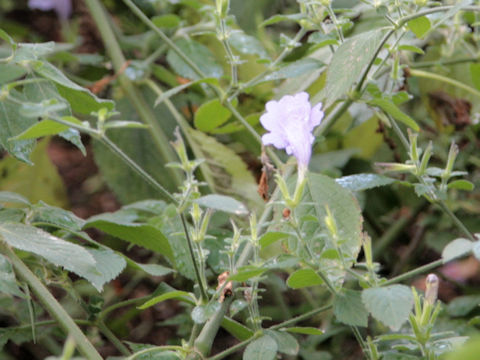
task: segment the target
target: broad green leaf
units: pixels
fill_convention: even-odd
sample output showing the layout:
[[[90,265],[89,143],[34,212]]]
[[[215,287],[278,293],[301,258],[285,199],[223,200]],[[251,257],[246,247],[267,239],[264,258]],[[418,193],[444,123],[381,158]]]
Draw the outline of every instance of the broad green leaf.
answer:
[[[22,66],[14,64],[8,63],[6,64],[0,63],[0,85],[1,85],[5,84],[22,77],[27,74],[28,70],[28,69]]]
[[[200,205],[208,208],[221,211],[232,214],[239,215],[244,215],[248,214],[248,210],[242,203],[235,199],[231,197],[223,195],[213,194],[209,194],[211,195],[206,195],[199,198],[194,201]]]
[[[219,65],[210,49],[196,41],[189,39],[182,38],[174,42],[177,46],[192,62],[196,64],[206,77],[220,78],[223,74],[223,70],[220,64]],[[191,69],[189,65],[182,60],[172,49],[167,54],[167,61],[171,67],[177,74],[187,79],[198,80],[200,77]]]
[[[245,54],[257,55],[261,58],[269,58],[268,54],[259,40],[255,37],[246,34],[240,30],[233,30],[228,38],[228,41],[233,48],[239,52]]]
[[[338,41],[335,37],[330,34],[325,34],[321,32],[312,32],[310,36],[308,38],[308,43],[311,43],[316,44],[315,48],[317,49],[325,46],[332,45],[338,45]]]
[[[298,354],[299,349],[299,345],[297,341],[293,336],[286,332],[269,330],[265,330],[265,335],[268,335],[276,341],[278,348],[278,352],[294,356]]]
[[[215,301],[216,302],[211,302],[205,305],[198,305],[192,310],[191,317],[193,321],[197,324],[202,324],[215,315],[215,313],[219,311],[220,307],[222,306],[219,302]]]
[[[314,286],[321,285],[325,283],[318,274],[312,269],[306,269],[300,269],[291,274],[287,280],[287,285],[291,288],[296,289]]]
[[[7,34],[4,30],[0,29],[0,39],[2,39],[7,42],[10,46],[12,51],[11,55],[5,58],[7,59],[14,56],[16,50],[18,46],[11,36]]]
[[[25,219],[26,213],[26,209],[12,208],[0,208],[0,223],[3,222],[21,222]]]
[[[22,195],[11,192],[5,191],[0,191],[0,203],[15,203],[19,204],[28,205],[30,204],[28,200],[24,197]]]
[[[347,189],[351,191],[361,191],[371,189],[376,187],[388,185],[395,182],[395,179],[390,178],[382,175],[372,174],[355,174],[357,175],[344,176],[335,180],[338,184]]]
[[[0,254],[0,293],[8,294],[24,298],[25,296],[18,286],[16,281],[15,274],[13,271],[12,266],[8,260],[4,256]]]
[[[95,271],[84,274],[84,276],[100,293],[102,290],[104,285],[114,279],[122,272],[126,265],[125,259],[121,256],[117,254],[110,249],[101,247],[97,249],[89,248],[85,249],[93,256],[96,262]]]
[[[131,266],[133,266],[137,268],[142,270],[152,276],[164,276],[169,274],[175,272],[175,270],[164,266],[159,264],[146,264],[134,263],[133,261],[131,262],[135,264]]]
[[[362,293],[362,299],[365,306],[374,318],[378,320],[395,331],[398,331],[403,323],[407,320],[414,304],[414,300],[411,289],[407,286],[403,285],[392,285],[390,286],[365,289]]]
[[[84,227],[89,228],[94,227],[121,239],[159,253],[167,257],[169,260],[174,262],[174,257],[172,249],[168,240],[160,230],[153,226],[143,223],[137,223],[132,221],[137,218],[127,211],[121,210],[114,213],[106,213],[94,216],[88,219]]]
[[[254,332],[250,329],[244,325],[230,318],[225,316],[222,320],[221,326],[232,335],[239,340],[242,341],[246,340],[252,336],[253,336]]]
[[[403,50],[412,52],[417,53],[422,55],[426,53],[420,48],[416,46],[410,45],[400,45],[398,48],[398,50]]]
[[[65,125],[59,123],[52,120],[44,120],[36,123],[20,134],[13,138],[14,141],[19,140],[34,139],[45,136],[51,135],[55,135],[59,133],[69,129],[69,127]]]
[[[480,64],[478,63],[471,63],[470,66],[470,70],[471,78],[472,82],[476,89],[480,90]]]
[[[301,20],[306,19],[306,15],[298,13],[300,14],[293,14],[285,15],[281,14],[275,15],[267,19],[259,25],[261,26],[265,26],[277,23],[283,21],[293,21],[298,22]]]
[[[289,235],[288,233],[280,232],[268,232],[262,236],[259,241],[261,248],[265,248],[265,247],[274,243],[279,240],[287,238]]]
[[[31,155],[31,159],[34,164],[33,166],[20,162],[12,157],[6,157],[0,160],[0,189],[17,193],[23,196],[33,203],[42,200],[54,206],[67,207],[68,203],[64,184],[58,173],[57,169],[50,159],[47,153],[47,148],[50,140],[46,138],[39,141]]]
[[[69,79],[58,69],[51,64],[45,61],[37,61],[33,63],[33,70],[39,75],[56,83],[60,95],[68,101],[73,111],[79,113],[88,115],[92,112],[96,112],[102,108],[106,108],[109,110],[113,110],[115,104],[110,100],[105,100],[97,98],[96,96],[87,89],[76,84]]]
[[[295,333],[309,335],[323,335],[324,333],[325,332],[317,328],[311,327],[288,327],[290,328],[285,328],[285,331],[292,332],[290,333]]]
[[[50,206],[42,202],[38,204],[34,205],[31,209],[29,218],[31,224],[49,225],[57,227],[63,229],[75,232],[80,232],[86,221],[78,217],[73,213],[69,211],[56,207]]]
[[[360,291],[356,291],[347,289],[342,289],[335,298],[334,307],[334,313],[338,321],[339,321],[348,325],[357,326],[368,327],[368,312],[362,302],[362,296]]]
[[[446,245],[442,252],[442,258],[445,263],[450,261],[461,256],[466,255],[472,251],[474,243],[468,239],[462,238],[458,238]]]
[[[311,58],[303,58],[305,59],[298,60],[290,64],[286,65],[262,78],[261,82],[265,81],[278,80],[282,79],[298,77],[320,69],[326,64],[318,60]]]
[[[243,354],[242,360],[275,360],[278,348],[276,341],[269,336],[263,334],[263,336],[250,343],[246,348]]]
[[[224,107],[218,99],[214,99],[201,105],[198,109],[195,114],[194,123],[196,128],[204,132],[209,132],[220,126],[226,122],[230,118],[231,114],[230,110]]]
[[[460,296],[455,298],[448,304],[446,309],[448,314],[453,317],[462,317],[467,315],[473,310],[478,308],[480,304],[480,295],[468,295],[466,296]]]
[[[55,42],[49,41],[50,42],[38,43],[19,43],[18,47],[13,60],[16,62],[20,62],[26,60],[38,60],[45,57],[47,55],[49,55],[55,51]]]
[[[178,290],[174,291],[168,292],[159,296],[157,296],[149,300],[137,308],[143,310],[164,301],[171,299],[177,299],[181,301],[184,301],[191,304],[194,304],[196,300],[192,293]]]
[[[244,199],[249,209],[254,210],[263,207],[263,201],[257,193],[257,184],[255,179],[245,163],[232,149],[220,143],[214,138],[207,135],[200,131],[189,129],[188,132],[197,147],[195,154],[196,157],[205,159],[206,166],[202,168],[202,172],[207,179],[207,182],[212,185],[212,191],[218,193],[238,197]]]
[[[68,270],[88,279],[88,275],[98,273],[96,269],[96,262],[93,256],[87,250],[80,246],[66,241],[56,237],[40,229],[31,226],[18,223],[2,223],[0,226],[0,237],[9,245],[17,249],[33,253],[44,258],[50,262],[57,266],[61,266]]]
[[[377,106],[385,112],[390,115],[396,120],[400,121],[415,131],[419,131],[420,129],[417,123],[409,116],[400,110],[394,103],[389,100],[385,99],[376,98],[368,102],[370,105]]]
[[[334,54],[327,71],[326,82],[323,92],[327,106],[338,99],[349,91],[371,59],[374,55],[380,43],[382,33],[381,30],[372,30],[348,39],[340,45]]]
[[[160,28],[164,28],[168,29],[177,27],[180,24],[181,20],[177,15],[173,14],[167,14],[165,15],[155,16],[151,19],[154,24],[158,27]]]
[[[258,268],[251,266],[245,266],[247,267],[240,268],[237,273],[230,276],[229,275],[228,281],[235,281],[242,282],[246,281],[251,278],[259,276],[268,270],[269,269],[263,268]]]
[[[449,183],[448,183],[447,187],[450,189],[457,189],[461,190],[472,191],[474,188],[474,184],[469,181],[465,180],[461,179],[463,180],[455,180]]]
[[[417,38],[421,38],[429,31],[431,27],[431,23],[429,19],[425,16],[422,16],[409,21],[407,24],[408,28],[415,34]]]

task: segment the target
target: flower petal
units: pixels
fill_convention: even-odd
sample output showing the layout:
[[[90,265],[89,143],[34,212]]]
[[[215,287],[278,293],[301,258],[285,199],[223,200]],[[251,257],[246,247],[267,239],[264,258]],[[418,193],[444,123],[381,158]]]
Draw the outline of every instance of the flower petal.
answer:
[[[310,114],[310,120],[309,124],[311,127],[311,131],[316,126],[318,126],[321,122],[324,116],[324,112],[322,110],[322,103],[319,103],[313,107]]]
[[[287,140],[282,136],[280,134],[271,132],[272,133],[267,133],[262,136],[262,143],[265,145],[272,145],[279,149],[281,149],[285,148],[288,144]]]

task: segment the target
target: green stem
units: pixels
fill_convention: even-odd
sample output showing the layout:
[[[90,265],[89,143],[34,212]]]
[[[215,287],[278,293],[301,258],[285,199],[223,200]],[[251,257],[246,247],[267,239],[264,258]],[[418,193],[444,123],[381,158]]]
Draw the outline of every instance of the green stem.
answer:
[[[134,106],[142,120],[150,126],[155,144],[164,163],[173,162],[177,159],[174,151],[170,146],[168,137],[164,133],[160,124],[156,118],[152,110],[140,92],[127,76],[120,74],[119,81],[127,96]],[[125,65],[126,61],[118,42],[110,26],[109,21],[102,6],[98,0],[85,0],[86,3],[103,39],[107,52],[112,61],[113,67],[118,74]],[[169,168],[167,171],[169,172],[173,186],[177,187],[182,184],[182,178],[179,171]]]
[[[329,305],[324,306],[310,311],[278,324],[269,327],[270,330],[276,330],[284,328],[302,321],[307,320],[314,316],[318,314],[326,311],[332,308],[333,308],[333,304],[329,304]]]
[[[460,229],[471,241],[475,242],[479,240],[475,238],[475,237],[466,227],[458,218],[448,207],[443,200],[438,200],[437,203],[441,208],[453,221],[459,230]]]
[[[102,333],[123,355],[127,356],[131,355],[131,352],[111,330],[101,321],[96,324],[98,328]]]
[[[31,271],[8,245],[1,243],[0,246],[2,252],[6,254],[17,273],[29,286],[52,317],[55,318],[58,323],[64,331],[72,336],[81,354],[89,360],[102,360],[102,358],[95,348],[75,322],[55,298],[35,275]]]
[[[465,84],[456,80],[443,76],[439,74],[428,72],[422,70],[410,69],[409,72],[411,76],[424,78],[438,81],[449,84],[456,87],[464,90],[475,96],[480,97],[480,91]]]
[[[444,264],[443,258],[430,263],[405,273],[395,277],[380,284],[380,286],[385,286],[393,284],[404,281],[405,280],[420,274],[422,274]],[[464,254],[461,255],[464,256]],[[450,259],[453,260],[455,259]]]
[[[257,333],[247,339],[221,352],[214,356],[208,358],[205,360],[219,360],[224,358],[232,354],[241,349],[247,345],[251,342],[257,339],[261,336],[261,333]]]
[[[139,303],[142,303],[151,298],[152,298],[152,295],[148,295],[143,297],[125,300],[126,301],[119,302],[108,307],[102,310],[98,316],[97,321],[101,322],[102,321],[104,320],[109,313],[119,308]]]
[[[409,65],[409,69],[427,68],[429,67],[440,66],[453,65],[471,62],[479,62],[479,58],[466,57],[462,57],[462,58],[447,60],[427,61],[415,63]]]
[[[169,351],[167,350],[175,351],[179,351],[184,352],[184,349],[180,346],[168,345],[164,345],[166,346],[156,346],[147,348],[137,352],[124,359],[127,360],[133,360],[142,355],[144,355],[153,352],[162,351]]]

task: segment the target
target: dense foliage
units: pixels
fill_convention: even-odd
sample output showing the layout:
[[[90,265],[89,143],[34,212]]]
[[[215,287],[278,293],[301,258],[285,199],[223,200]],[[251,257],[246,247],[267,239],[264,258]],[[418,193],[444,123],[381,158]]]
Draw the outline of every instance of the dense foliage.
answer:
[[[480,1],[374,0],[134,0],[23,1],[0,0],[0,322],[0,357],[7,359],[276,359],[475,359],[479,348],[479,268],[480,198],[478,193],[480,84],[479,43]],[[70,180],[52,164],[53,144],[94,159],[99,171],[91,177],[77,172]],[[116,194],[111,210],[78,211],[71,203],[98,191]]]

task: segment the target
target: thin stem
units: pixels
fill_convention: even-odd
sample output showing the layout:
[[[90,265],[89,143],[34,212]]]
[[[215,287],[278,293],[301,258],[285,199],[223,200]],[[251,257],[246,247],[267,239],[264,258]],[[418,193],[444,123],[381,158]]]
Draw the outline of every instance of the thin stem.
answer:
[[[201,297],[204,302],[208,301],[208,297],[207,292],[205,288],[205,283],[203,279],[200,274],[200,270],[195,255],[193,247],[193,243],[191,239],[184,214],[182,213],[180,216],[185,235],[187,240],[189,251],[193,263],[196,279],[197,277],[197,283],[200,287]]]
[[[420,274],[430,271],[430,270],[435,268],[444,264],[444,263],[443,259],[439,259],[423,266],[417,268],[388,280],[382,283],[380,283],[380,286],[385,286],[393,284],[404,281],[405,280]],[[464,255],[463,253],[462,256]],[[455,259],[450,259],[453,260]]]
[[[338,23],[338,21],[334,12],[331,6],[329,4],[326,8],[329,15],[332,20],[336,30],[338,36],[341,42],[344,42],[344,38],[342,29],[341,28]]]
[[[326,311],[332,308],[333,308],[333,304],[329,304],[329,305],[324,306],[310,311],[278,324],[269,327],[270,330],[276,330],[284,328],[295,324],[302,321],[307,320],[314,316],[318,314]]]
[[[149,299],[152,298],[152,295],[148,295],[143,297],[125,300],[112,305],[104,309],[100,312],[98,316],[97,321],[103,321],[109,313],[119,308],[135,304],[142,302],[144,302]]]
[[[0,247],[2,251],[9,259],[17,273],[30,287],[44,307],[57,322],[64,331],[72,336],[81,354],[90,360],[102,360],[102,358],[95,348],[75,322],[55,298],[35,275],[31,271],[7,244],[0,243]]]
[[[224,358],[232,354],[241,349],[247,345],[261,336],[261,333],[257,333],[245,340],[223,351],[214,356],[208,358],[205,360],[219,360]]]
[[[464,90],[475,96],[480,97],[480,91],[465,84],[456,80],[443,76],[439,74],[428,72],[422,70],[410,69],[409,72],[411,76],[424,78],[438,81],[449,84],[456,87]]]
[[[102,322],[98,322],[97,324],[98,328],[102,333],[123,355],[127,356],[131,355],[131,352],[111,330]]]
[[[479,239],[477,239],[475,237],[466,227],[458,218],[448,207],[443,200],[440,200],[436,202],[446,214],[452,219],[455,224],[471,241],[475,242]]]
[[[427,61],[414,63],[408,66],[411,69],[425,68],[437,66],[453,65],[471,62],[479,62],[480,59],[476,58],[468,57],[464,57],[456,59],[446,60]]]
[[[137,352],[126,358],[124,359],[127,360],[133,360],[142,355],[158,351],[166,351],[170,350],[175,351],[179,351],[184,352],[184,349],[180,346],[169,345],[166,345],[162,346],[156,346],[147,348]]]
[[[162,128],[151,108],[145,100],[143,96],[126,75],[120,73],[119,81],[129,99],[132,103],[143,121],[150,126],[155,144],[164,163],[172,162],[176,160],[176,154],[170,146],[168,137],[164,133]],[[126,61],[119,44],[113,32],[106,14],[99,0],[86,0],[86,3],[102,37],[104,43],[114,68],[118,74],[124,66]],[[171,181],[173,186],[178,187],[182,182],[180,171],[170,168],[167,171],[171,177],[165,177],[165,181]]]

